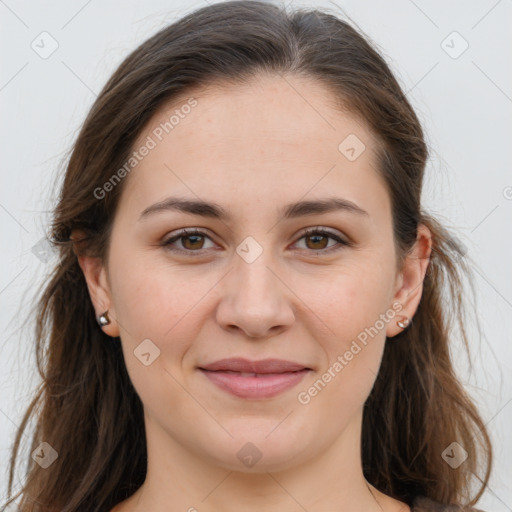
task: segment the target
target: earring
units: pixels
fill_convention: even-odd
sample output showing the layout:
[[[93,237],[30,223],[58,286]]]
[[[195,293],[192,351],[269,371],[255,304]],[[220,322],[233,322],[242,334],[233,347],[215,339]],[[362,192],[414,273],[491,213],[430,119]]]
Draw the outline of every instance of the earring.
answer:
[[[396,322],[399,327],[403,329],[407,328],[410,322],[410,319],[407,317],[406,316],[404,320],[400,320]]]
[[[102,327],[107,325],[111,323],[111,321],[108,315],[108,310],[107,310],[97,318],[97,320],[98,324]]]

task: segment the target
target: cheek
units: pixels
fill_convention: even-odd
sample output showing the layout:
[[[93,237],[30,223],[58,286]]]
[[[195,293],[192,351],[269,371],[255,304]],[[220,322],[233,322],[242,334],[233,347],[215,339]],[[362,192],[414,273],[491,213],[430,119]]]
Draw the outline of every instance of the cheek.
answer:
[[[197,316],[202,312],[200,299],[205,296],[215,282],[214,278],[195,279],[186,271],[180,271],[175,268],[153,264],[137,264],[136,260],[125,259],[112,274],[112,288],[116,314],[119,322],[125,363],[130,379],[145,405],[151,410],[162,408],[164,403],[182,404],[183,408],[187,406],[187,396],[180,385],[182,370],[181,365],[184,357],[200,334],[201,322]],[[149,364],[145,365],[142,354],[149,352]]]
[[[325,355],[324,364],[320,371],[315,389],[311,389],[312,394],[323,395],[318,399],[314,398],[317,406],[321,404],[329,409],[329,404],[344,404],[331,413],[340,423],[362,406],[372,388],[379,369],[386,338],[386,327],[391,316],[388,311],[390,307],[389,284],[393,277],[391,271],[376,262],[362,261],[341,270],[329,279],[323,279],[323,292],[310,295],[311,300],[308,305],[321,319],[328,328],[323,336],[318,338]]]
[[[307,297],[306,304],[324,323],[327,338],[333,340],[330,351],[341,350],[361,333],[377,323],[377,329],[384,334],[385,330],[380,319],[382,314],[390,307],[390,284],[392,280],[392,272],[381,267],[375,262],[361,262],[354,265],[347,266],[333,272],[332,268],[325,276],[315,276],[316,292],[307,294],[308,283],[303,280],[304,290],[301,295]]]
[[[199,279],[186,270],[162,265],[157,262],[149,263],[126,259],[116,269],[113,275],[113,295],[116,314],[120,324],[121,336],[130,346],[139,344],[143,339],[149,338],[163,351],[173,350],[177,352],[191,340],[199,327],[197,316],[201,310],[200,298],[206,295],[215,282],[214,276]]]
[[[309,388],[300,388],[303,394],[298,397],[299,403],[308,408],[312,415],[325,420],[326,436],[335,436],[339,429],[345,427],[350,420],[362,407],[371,391],[378,373],[386,338],[386,323],[382,318],[388,307],[388,288],[377,274],[368,273],[366,268],[364,277],[355,272],[326,281],[325,293],[316,295],[315,303],[310,306],[330,329],[316,339],[322,347],[325,356],[315,381],[311,382]]]

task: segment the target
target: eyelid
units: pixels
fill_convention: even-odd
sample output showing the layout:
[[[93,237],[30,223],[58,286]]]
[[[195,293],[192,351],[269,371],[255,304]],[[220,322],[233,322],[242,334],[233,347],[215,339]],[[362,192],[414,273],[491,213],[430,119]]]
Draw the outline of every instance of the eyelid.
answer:
[[[314,226],[312,227],[306,228],[301,232],[299,234],[299,239],[305,236],[306,235],[317,233],[327,234],[342,239],[343,235],[336,231],[326,227],[320,226]],[[345,240],[344,240],[343,241],[347,243],[349,242]]]
[[[306,251],[315,254],[328,254],[353,245],[351,241],[331,229],[320,226],[314,226],[305,229],[299,234],[294,243],[294,244],[306,237],[316,234],[327,236],[337,242],[337,245],[326,249],[322,249],[317,251],[304,249],[295,249],[295,251]],[[194,256],[201,255],[206,249],[192,250],[188,250],[176,248],[170,248],[171,244],[188,235],[196,235],[205,237],[213,241],[212,237],[209,234],[204,228],[184,228],[165,238],[161,244],[166,249],[173,252],[185,253]]]
[[[192,235],[196,235],[201,236],[208,238],[213,241],[212,238],[207,231],[202,228],[183,228],[172,234],[164,239],[161,244],[164,248],[172,252],[185,253],[192,256],[201,255],[205,249],[202,249],[195,251],[177,248],[170,248],[171,244],[177,241],[181,238]]]
[[[295,243],[308,236],[313,236],[311,235],[318,234],[323,235],[335,240],[338,244],[329,248],[316,251],[312,250],[308,251],[314,254],[329,254],[337,251],[346,247],[350,247],[354,244],[345,236],[340,234],[336,231],[320,226],[313,226],[315,227],[306,228],[298,237]]]

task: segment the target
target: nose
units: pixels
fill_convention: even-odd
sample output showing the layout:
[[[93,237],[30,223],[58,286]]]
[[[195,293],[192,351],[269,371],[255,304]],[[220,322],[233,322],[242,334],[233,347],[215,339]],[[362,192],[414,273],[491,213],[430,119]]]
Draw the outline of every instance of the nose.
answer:
[[[287,286],[285,280],[274,268],[271,258],[266,256],[266,250],[255,261],[248,263],[237,255],[234,256],[234,266],[224,279],[222,297],[216,312],[217,321],[221,327],[229,331],[241,330],[246,336],[253,338],[264,338],[275,335],[291,326],[295,319],[293,308],[293,293]]]

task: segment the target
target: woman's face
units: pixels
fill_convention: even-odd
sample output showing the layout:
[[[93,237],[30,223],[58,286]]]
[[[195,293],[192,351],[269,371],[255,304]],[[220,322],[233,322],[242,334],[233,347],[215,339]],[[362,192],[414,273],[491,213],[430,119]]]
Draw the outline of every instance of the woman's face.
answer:
[[[200,89],[156,113],[132,149],[139,153],[127,176],[113,226],[108,262],[101,270],[97,289],[88,275],[88,283],[98,314],[108,308],[112,324],[103,328],[112,337],[120,334],[127,371],[144,405],[147,441],[158,438],[161,453],[185,453],[225,468],[244,471],[280,470],[308,460],[340,442],[344,432],[359,432],[362,408],[376,378],[386,338],[402,331],[395,323],[403,315],[412,316],[419,297],[407,294],[417,284],[397,270],[389,195],[376,170],[375,142],[367,128],[351,116],[334,109],[334,99],[322,85],[307,78],[261,76],[248,84]],[[277,364],[250,365],[266,359],[277,359],[297,365]],[[233,361],[214,363],[235,357],[245,360],[245,366]]]

